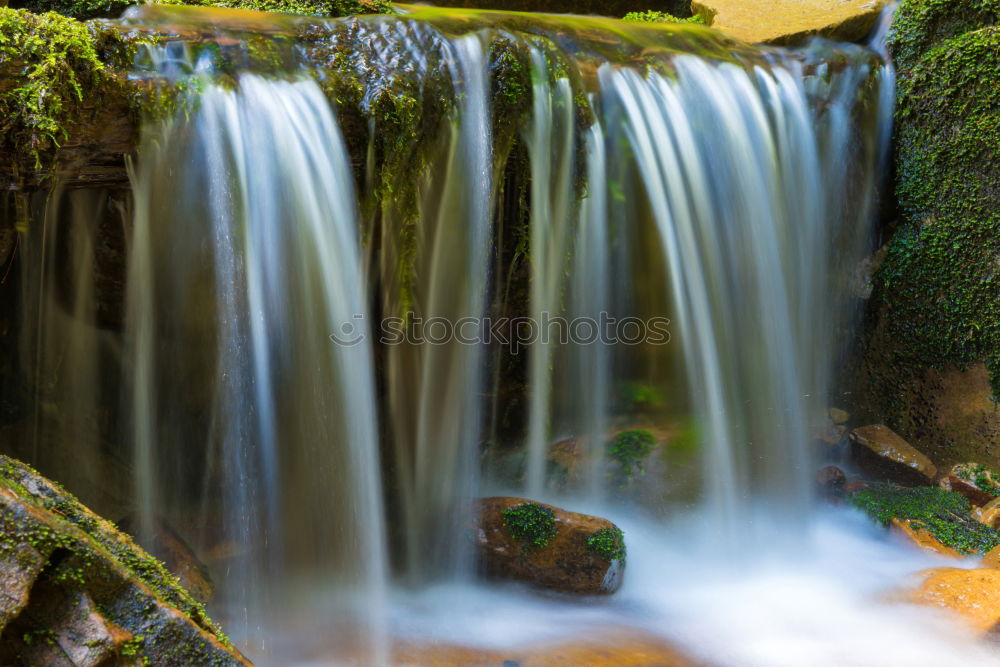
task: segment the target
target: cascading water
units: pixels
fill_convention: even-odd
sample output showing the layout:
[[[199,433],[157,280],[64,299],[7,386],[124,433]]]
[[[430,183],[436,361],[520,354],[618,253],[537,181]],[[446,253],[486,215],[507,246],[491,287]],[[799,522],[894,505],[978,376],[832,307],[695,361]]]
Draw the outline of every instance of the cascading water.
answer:
[[[313,80],[271,80],[244,74],[235,92],[210,83],[176,119],[146,132],[134,180],[135,210],[128,321],[138,496],[145,521],[185,505],[185,495],[198,494],[205,499],[203,537],[221,537],[239,552],[229,567],[225,602],[245,615],[230,622],[255,651],[270,652],[263,630],[286,614],[305,624],[312,606],[326,613],[313,629],[329,637],[331,606],[341,633],[371,665],[385,662],[382,620],[386,567],[377,453],[378,439],[372,354],[362,315],[366,312],[357,234],[358,222],[352,177],[341,137],[329,105]],[[337,595],[317,598],[311,590],[327,588]]]
[[[167,121],[148,119],[132,174],[132,204],[118,206],[129,227],[128,307],[123,340],[97,330],[87,281],[68,301],[47,278],[27,300],[41,304],[24,357],[40,385],[62,356],[81,374],[46,400],[81,392],[98,403],[115,402],[97,391],[99,349],[124,347],[123,436],[134,442],[136,503],[146,534],[160,516],[182,527],[199,552],[216,555],[221,598],[213,605],[228,629],[261,663],[388,663],[388,637],[497,645],[631,626],[671,639],[713,665],[857,665],[878,651],[886,664],[991,659],[932,614],[872,600],[910,571],[933,561],[886,544],[847,511],[809,511],[813,417],[826,405],[839,334],[850,318],[852,267],[866,246],[891,124],[892,70],[871,48],[820,41],[797,50],[753,49],[691,26],[631,26],[595,19],[410,9],[412,15],[325,22],[148,8],[131,12],[121,24],[166,37],[139,58],[134,77],[185,89]],[[470,498],[507,491],[610,517],[625,529],[630,553],[625,585],[615,597],[582,604],[478,585],[469,543]],[[663,441],[644,478],[623,476],[608,459],[606,444],[618,431],[647,426]],[[506,333],[534,333],[513,353],[493,342],[484,314],[526,317]],[[48,222],[32,247],[48,258],[58,226]],[[86,196],[74,195],[72,226],[87,230]],[[629,326],[659,318],[656,336],[634,339]],[[75,243],[81,275],[90,271],[88,243]],[[701,473],[687,460],[695,441],[702,455]],[[391,569],[409,586],[389,592]],[[98,409],[83,402],[71,416]]]

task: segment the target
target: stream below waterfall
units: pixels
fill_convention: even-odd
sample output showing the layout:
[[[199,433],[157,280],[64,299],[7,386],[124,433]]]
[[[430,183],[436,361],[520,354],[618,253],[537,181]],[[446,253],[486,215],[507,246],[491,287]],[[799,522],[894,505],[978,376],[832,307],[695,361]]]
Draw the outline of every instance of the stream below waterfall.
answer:
[[[856,268],[872,245],[887,164],[895,80],[878,34],[868,46],[813,40],[800,48],[750,47],[697,25],[628,25],[600,18],[404,7],[401,15],[323,21],[234,11],[146,6],[107,24],[147,39],[137,46],[130,79],[163,93],[163,106],[144,120],[125,205],[107,206],[80,192],[59,193],[26,243],[36,262],[24,354],[40,378],[70,368],[72,382],[55,383],[48,398],[65,417],[56,425],[35,414],[34,446],[101,429],[100,439],[128,443],[126,474],[107,474],[85,448],[60,480],[94,506],[135,508],[141,543],[164,517],[210,562],[219,591],[209,609],[247,656],[260,665],[389,665],[394,643],[457,645],[515,652],[518,646],[634,630],[661,638],[703,664],[748,667],[1000,665],[1000,658],[943,613],[901,601],[914,573],[943,562],[889,538],[859,513],[817,501],[812,476],[830,454],[813,446],[834,392],[858,309]],[[573,598],[480,579],[473,550],[473,498],[514,495],[608,518],[624,530],[628,554],[623,587],[612,596]],[[121,334],[98,325],[90,254],[102,231],[90,211],[103,205],[126,232],[128,261]],[[621,475],[604,454],[609,437],[641,427],[660,441],[641,473]],[[103,406],[114,416],[98,425],[89,415]],[[131,501],[112,503],[112,486]]]

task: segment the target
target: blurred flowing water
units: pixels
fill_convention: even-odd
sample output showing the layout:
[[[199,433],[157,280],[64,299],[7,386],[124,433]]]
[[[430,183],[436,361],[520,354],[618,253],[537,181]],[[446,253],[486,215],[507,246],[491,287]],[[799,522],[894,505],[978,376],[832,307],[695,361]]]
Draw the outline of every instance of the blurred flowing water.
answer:
[[[221,589],[212,607],[241,646],[260,664],[387,664],[393,637],[499,646],[626,625],[662,635],[714,665],[939,664],[943,656],[990,660],[959,631],[928,612],[876,600],[928,560],[889,544],[855,515],[812,507],[813,436],[831,399],[831,375],[851,326],[855,266],[867,249],[890,139],[894,79],[882,47],[814,42],[799,49],[751,48],[699,27],[632,25],[592,18],[409,8],[410,15],[322,21],[234,12],[149,7],[131,10],[117,26],[163,37],[138,51],[133,78],[150,85],[180,87],[172,112],[145,121],[129,194],[60,193],[34,205],[42,221],[25,240],[41,274],[26,277],[23,365],[34,373],[36,459],[54,459],[45,445],[93,429],[134,447],[110,476],[98,450],[85,452],[64,480],[88,501],[104,481],[130,479],[143,542],[159,517],[168,518],[210,562]],[[497,493],[521,495],[612,518],[625,528],[630,555],[625,587],[615,598],[575,602],[477,582],[470,534],[472,498]],[[108,209],[124,231],[128,262],[123,333],[103,324],[93,260]],[[643,476],[622,476],[605,453],[615,432],[647,428],[661,441]],[[486,317],[515,317],[537,335],[520,349],[495,339]],[[628,333],[651,317],[669,323],[656,340]],[[456,328],[463,340],[437,340],[431,322]],[[69,234],[73,261],[62,263]]]

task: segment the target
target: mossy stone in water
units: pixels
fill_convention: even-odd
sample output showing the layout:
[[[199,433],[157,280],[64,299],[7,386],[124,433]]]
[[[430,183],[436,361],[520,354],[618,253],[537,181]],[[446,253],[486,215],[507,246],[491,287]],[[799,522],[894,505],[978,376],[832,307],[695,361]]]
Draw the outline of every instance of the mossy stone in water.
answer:
[[[970,514],[971,505],[967,498],[956,492],[936,487],[905,488],[889,484],[873,484],[848,496],[849,501],[881,525],[887,525],[894,519],[909,521],[914,528],[926,530],[943,544],[965,554],[985,554],[1000,544],[1000,532],[973,519]]]

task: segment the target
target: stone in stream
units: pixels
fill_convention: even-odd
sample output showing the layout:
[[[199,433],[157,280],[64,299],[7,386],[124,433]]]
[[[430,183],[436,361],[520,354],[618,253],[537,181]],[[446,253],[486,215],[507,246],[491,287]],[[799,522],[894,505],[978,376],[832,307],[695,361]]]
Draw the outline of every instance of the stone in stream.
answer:
[[[821,491],[829,495],[837,496],[843,493],[844,487],[847,482],[845,472],[836,466],[830,465],[822,468],[815,473],[815,480],[817,485]]]
[[[198,665],[234,666],[250,664],[228,641],[198,603],[188,595],[166,569],[108,521],[94,514],[67,492],[18,461],[0,455],[0,664],[31,664],[80,667],[115,664],[148,664],[166,667]]]
[[[567,511],[556,507],[514,497],[491,497],[478,500],[478,522],[476,542],[482,567],[487,576],[519,581],[542,588],[575,594],[607,594],[615,592],[621,586],[625,560],[625,548],[622,530],[606,519]]]
[[[891,481],[913,486],[931,484],[936,476],[937,470],[929,458],[914,448],[901,437],[886,426],[878,424],[856,428],[851,431],[849,438],[851,445],[851,460],[864,474],[874,479]]]
[[[910,600],[917,603],[946,609],[956,614],[978,635],[989,633],[1000,623],[1000,570],[990,568],[972,569],[964,569],[944,567],[928,570],[921,573],[924,578],[922,585],[911,593]]]

